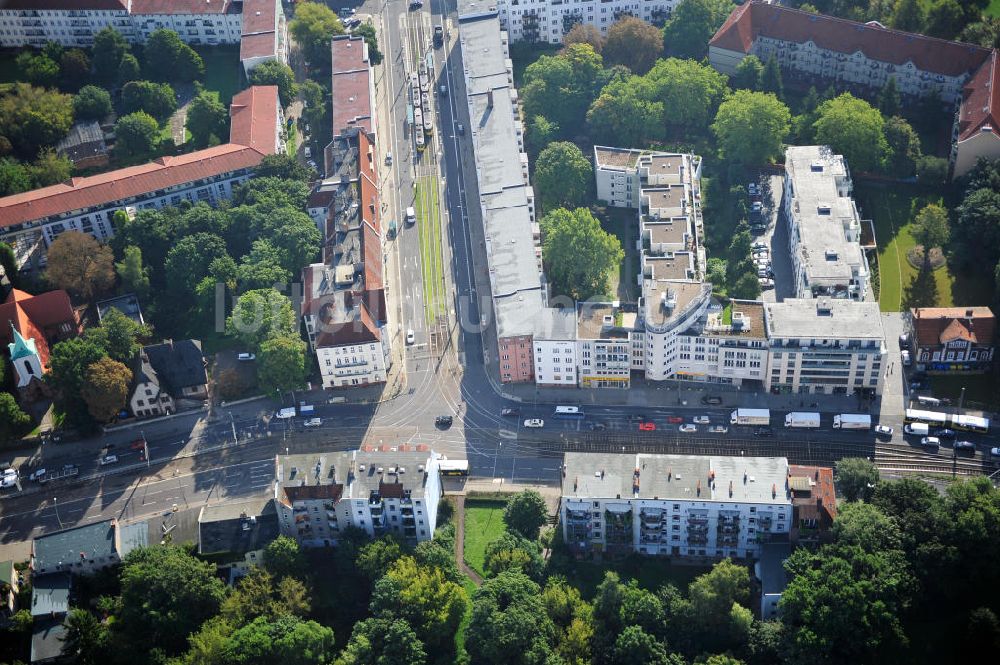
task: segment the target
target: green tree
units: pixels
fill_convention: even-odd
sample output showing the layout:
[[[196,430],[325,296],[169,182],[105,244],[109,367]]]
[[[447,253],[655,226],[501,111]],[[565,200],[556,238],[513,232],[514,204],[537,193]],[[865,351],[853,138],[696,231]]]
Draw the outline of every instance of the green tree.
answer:
[[[682,0],[674,9],[669,20],[664,27],[664,46],[667,53],[678,57],[700,59],[706,54],[709,40],[722,25],[733,9],[732,0]]]
[[[255,176],[257,180],[266,179],[263,184],[280,180],[287,180],[298,181],[304,184],[310,179],[311,170],[301,165],[294,156],[284,154],[280,155],[266,155],[255,169]],[[244,189],[249,187],[250,183],[245,184]],[[308,193],[308,186],[303,190]],[[291,187],[295,187],[295,183],[291,183]],[[288,183],[279,183],[284,186]]]
[[[543,575],[544,563],[541,556],[540,546],[536,541],[530,540],[515,532],[506,532],[487,545],[484,558],[484,572],[491,577],[495,577],[506,571],[515,571],[523,573],[536,581],[541,581]]]
[[[330,66],[330,42],[332,37],[344,33],[344,29],[340,20],[330,8],[323,4],[309,1],[298,3],[293,20],[289,24],[289,30],[295,42],[301,47],[306,58],[315,66],[325,69]]]
[[[202,277],[209,274],[209,266],[214,260],[227,255],[225,242],[219,236],[205,232],[199,232],[179,240],[167,254],[164,270],[168,282],[180,293],[191,295]]]
[[[81,88],[73,100],[74,113],[77,119],[84,120],[100,120],[110,114],[112,107],[111,97],[107,90],[93,85],[88,85]]]
[[[334,659],[334,634],[332,630],[313,621],[307,621],[294,616],[283,615],[274,619],[259,617],[247,625],[234,631],[223,651],[223,664],[228,665],[271,665],[278,663],[285,665],[326,665]]]
[[[425,665],[428,656],[422,643],[407,622],[400,619],[392,620],[368,618],[358,622],[354,625],[350,640],[341,654],[335,661],[335,665]]]
[[[141,248],[134,246],[125,247],[122,261],[115,263],[115,268],[125,293],[134,293],[140,300],[144,300],[149,293],[150,281],[150,269],[143,265],[142,253]]]
[[[504,663],[512,665],[526,665],[545,662],[551,653],[556,635],[556,630],[543,605],[539,586],[522,573],[514,572],[505,572],[496,577],[486,580],[474,596],[471,621],[466,631],[466,647],[473,665]]]
[[[95,77],[97,81],[106,85],[110,85],[118,79],[119,70],[123,57],[128,53],[128,45],[124,37],[111,27],[106,27],[94,34],[94,42],[92,50],[92,63],[95,70]]]
[[[925,14],[919,0],[896,0],[891,20],[891,26],[897,29],[910,32],[918,32],[923,28],[925,21]]]
[[[855,545],[867,552],[874,552],[901,549],[902,535],[896,522],[876,505],[862,501],[843,503],[839,508],[832,531],[838,545]]]
[[[58,63],[50,58],[43,54],[36,54],[29,51],[23,51],[15,58],[15,64],[26,80],[35,85],[43,87],[53,87],[59,79],[60,72]]]
[[[663,130],[664,106],[662,102],[650,101],[652,94],[643,95],[641,89],[651,87],[643,77],[632,77],[623,81],[613,81],[606,86],[587,112],[587,122],[595,139],[633,146],[644,145],[662,138]]]
[[[71,177],[73,166],[69,159],[57,154],[52,148],[45,148],[39,154],[36,160],[29,168],[36,187],[45,187],[59,183],[68,181]]]
[[[897,177],[907,177],[913,174],[921,157],[921,146],[919,136],[906,120],[898,116],[888,117],[885,122],[884,131],[890,155],[886,161],[887,172]]]
[[[604,39],[599,29],[593,25],[581,22],[576,24],[563,36],[563,44],[568,45],[581,43],[591,46],[596,53],[601,53],[604,45]]]
[[[0,241],[0,271],[4,272],[13,287],[18,288],[18,269],[16,255],[12,247],[7,243]]]
[[[111,359],[127,364],[133,359],[140,347],[138,340],[149,335],[149,330],[133,320],[115,308],[110,308],[103,318],[99,329],[103,332],[104,341],[103,345]]]
[[[548,519],[548,509],[544,499],[536,490],[523,490],[510,498],[504,509],[504,520],[508,530],[515,532],[530,540],[537,540],[540,528],[545,525]]]
[[[48,251],[48,267],[45,274],[51,284],[88,300],[110,288],[114,282],[113,254],[110,248],[101,244],[91,236],[77,231],[66,231],[58,236],[51,244]]]
[[[737,89],[720,105],[711,128],[719,141],[721,152],[727,158],[749,164],[764,164],[779,156],[790,130],[791,115],[789,109],[772,94]]]
[[[273,285],[289,283],[292,274],[282,266],[282,253],[273,246],[267,239],[253,240],[251,251],[243,257],[238,268],[238,278],[241,288],[249,290],[267,288]]]
[[[103,624],[89,611],[79,608],[72,608],[64,621],[65,632],[62,638],[62,654],[80,665],[98,665],[106,661],[110,654],[110,640],[108,628]]]
[[[633,72],[640,75],[644,74],[652,67],[663,51],[663,41],[661,31],[654,26],[640,19],[630,16],[624,16],[611,25],[601,53],[607,65],[621,64],[627,67]]]
[[[597,220],[587,208],[579,208],[573,211],[561,207],[546,214],[541,221],[543,236],[543,257],[554,294],[567,295],[577,300],[587,300],[596,295],[606,295],[609,289],[609,276],[620,264],[625,255],[617,238],[603,230]]]
[[[885,84],[879,93],[877,101],[877,107],[884,117],[889,118],[900,115],[901,111],[901,97],[895,76],[890,76]]]
[[[225,132],[228,116],[226,108],[219,100],[218,93],[214,91],[203,90],[194,97],[187,109],[186,123],[187,129],[192,133],[192,139],[197,146],[207,146],[219,144]]]
[[[129,82],[133,81],[140,80],[142,75],[140,64],[137,58],[130,53],[126,53],[121,59],[117,72],[118,85],[124,85]]]
[[[133,158],[146,155],[153,151],[157,144],[160,132],[158,121],[143,110],[120,117],[115,126],[116,141],[114,150],[121,153],[125,158]]]
[[[604,70],[602,57],[586,44],[572,44],[555,56],[543,56],[527,67],[524,74],[524,82],[520,91],[526,118],[530,121],[541,114],[564,131],[582,126],[588,108],[598,92]]]
[[[270,338],[261,343],[259,350],[258,383],[265,393],[284,392],[302,387],[307,377],[306,364],[306,343],[297,337],[284,336]]]
[[[931,155],[923,155],[916,160],[916,174],[918,183],[922,184],[935,186],[943,184],[947,180],[949,167],[948,160]]]
[[[640,626],[632,625],[624,629],[615,642],[614,651],[611,661],[612,665],[673,665],[677,662],[670,658],[664,645],[653,636],[648,634]]]
[[[464,589],[459,585],[446,579],[439,569],[419,566],[413,557],[405,556],[396,561],[388,571],[376,584],[371,603],[371,611],[375,618],[406,620],[423,643],[431,650],[439,649],[453,641],[455,633],[468,607],[468,600]]]
[[[174,81],[188,83],[200,78],[204,71],[204,64],[200,56],[189,46],[183,42],[175,31],[168,29],[158,29],[153,32],[145,42],[143,53],[144,72],[152,81]]]
[[[726,90],[727,78],[708,65],[690,60],[670,58],[657,62],[646,76],[652,100],[662,102],[664,110],[663,124],[680,129],[700,132],[707,128],[717,110]]]
[[[68,133],[73,121],[73,96],[19,82],[12,85],[5,95],[0,98],[0,136],[6,137],[18,153],[25,157],[33,157],[41,147],[54,145]]]
[[[265,569],[273,575],[278,580],[288,577],[302,579],[307,575],[308,566],[305,556],[295,539],[285,536],[279,536],[265,547],[263,563]]]
[[[107,356],[104,348],[94,341],[80,338],[72,338],[53,345],[50,357],[50,370],[45,379],[59,394],[60,400],[67,402],[80,401],[80,391],[85,381],[87,368]]]
[[[440,528],[432,540],[419,542],[414,549],[413,555],[419,565],[438,568],[449,581],[461,583],[465,577],[459,571],[455,558],[453,538],[449,548],[447,543],[441,542]]]
[[[714,565],[711,571],[700,576],[691,582],[688,593],[694,617],[697,623],[704,628],[716,629],[724,627],[729,623],[734,603],[744,607],[749,606],[750,596],[750,582],[747,568],[726,559]]]
[[[250,84],[261,86],[274,85],[278,87],[279,99],[282,106],[287,107],[294,101],[297,91],[294,73],[288,65],[278,60],[270,60],[257,65],[251,72],[249,78]]]
[[[578,207],[587,203],[591,197],[593,177],[593,169],[590,162],[576,145],[568,142],[555,142],[548,145],[538,156],[535,169],[535,184],[540,193],[542,208],[547,210],[559,207]]]
[[[62,87],[67,90],[78,90],[91,76],[91,62],[86,52],[78,48],[73,48],[65,51],[61,54],[59,61],[60,77]]]
[[[404,556],[404,552],[398,540],[393,535],[386,535],[364,545],[359,551],[356,558],[356,568],[373,583],[379,579],[395,562]]]
[[[966,25],[962,31],[959,39],[964,42],[976,44],[988,48],[1000,48],[1000,17],[992,16],[982,16],[982,20]]]
[[[864,458],[843,458],[835,463],[835,479],[838,489],[847,501],[868,500],[872,495],[879,481],[879,473],[877,467],[871,462]]]
[[[6,196],[23,192],[30,190],[33,186],[31,174],[27,168],[15,160],[6,158],[0,159],[0,196]]]
[[[782,75],[776,57],[772,54],[768,59],[764,67],[761,77],[760,88],[761,92],[770,93],[775,95],[781,101],[784,97],[784,91]]]
[[[161,120],[171,115],[177,109],[177,102],[173,88],[168,84],[149,81],[132,81],[125,84],[122,90],[122,105],[125,113],[133,113],[137,111],[144,111],[153,117]]]
[[[225,595],[225,586],[215,573],[215,565],[199,560],[181,548],[170,546],[156,546],[133,550],[124,559],[120,574],[122,609],[116,624],[127,644],[138,649],[137,653],[148,653],[152,648],[160,649],[168,655],[178,654],[183,650],[188,635],[193,633],[209,618],[216,614]]]
[[[757,56],[751,55],[746,55],[737,66],[734,74],[730,79],[730,84],[733,89],[761,90],[761,84],[764,72],[764,65]]]
[[[950,229],[948,221],[948,211],[938,204],[930,203],[920,210],[917,215],[910,233],[918,243],[923,246],[925,266],[928,262],[930,250],[935,247],[943,248],[948,243],[950,236]]]
[[[297,334],[298,323],[289,298],[273,289],[262,289],[255,291],[248,291],[239,297],[233,311],[226,324],[227,334],[234,336],[248,349],[257,350],[267,338]]]
[[[534,160],[540,152],[557,138],[560,132],[558,125],[550,121],[544,115],[536,115],[530,121],[527,128],[525,139],[527,151]]]
[[[884,121],[880,112],[865,101],[855,98],[847,92],[837,97],[822,103],[818,110],[818,118],[815,125],[817,143],[829,145],[835,153],[842,154],[854,171],[873,171],[879,168],[888,151],[888,147],[884,134]]]
[[[377,36],[373,25],[368,22],[363,22],[354,29],[352,34],[356,36],[361,36],[365,41],[368,47],[368,53],[370,62],[374,66],[380,65],[383,59],[383,55],[378,46]]]
[[[92,417],[99,422],[108,422],[114,419],[127,403],[132,373],[127,366],[106,356],[87,367],[80,395],[84,400]]]
[[[246,625],[258,617],[263,616],[273,619],[283,615],[304,616],[310,611],[311,605],[309,591],[302,582],[293,577],[285,577],[277,580],[267,571],[259,567],[253,567],[241,580],[232,593],[225,598],[220,609],[220,615],[228,624],[236,626]]]
[[[19,438],[27,432],[32,421],[30,416],[21,409],[12,394],[5,392],[0,392],[0,443],[7,443]]]

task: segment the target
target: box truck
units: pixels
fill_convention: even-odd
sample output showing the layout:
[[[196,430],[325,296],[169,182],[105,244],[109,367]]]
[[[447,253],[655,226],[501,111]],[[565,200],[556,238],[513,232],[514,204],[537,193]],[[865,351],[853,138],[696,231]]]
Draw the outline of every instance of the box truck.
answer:
[[[731,413],[730,425],[739,425],[766,426],[770,424],[770,413],[768,409],[759,409],[739,408]]]
[[[867,414],[839,414],[834,416],[833,428],[838,429],[852,429],[867,430],[871,428],[871,416]]]
[[[785,427],[798,428],[820,428],[820,414],[815,412],[792,412],[785,415]]]
[[[925,423],[911,423],[904,426],[904,432],[907,434],[917,436],[925,436],[929,435],[929,426]]]

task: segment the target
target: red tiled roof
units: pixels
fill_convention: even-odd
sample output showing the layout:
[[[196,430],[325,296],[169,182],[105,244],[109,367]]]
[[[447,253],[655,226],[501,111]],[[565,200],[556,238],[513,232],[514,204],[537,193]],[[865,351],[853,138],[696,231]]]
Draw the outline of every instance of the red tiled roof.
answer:
[[[275,56],[277,47],[276,32],[278,28],[277,21],[276,0],[244,0],[243,7],[243,16],[240,55],[241,60],[256,57]]]
[[[69,323],[74,333],[78,333],[80,325],[67,293],[61,290],[47,292],[36,296],[14,289],[9,295],[5,303],[0,304],[0,342],[4,347],[12,341],[13,337],[10,326],[12,322],[22,337],[34,339],[44,368],[48,366],[49,356],[46,329],[50,330],[49,335],[62,324]]]
[[[336,136],[349,127],[360,126],[369,134],[373,131],[372,117],[373,113],[370,86],[371,71],[366,45],[362,37],[344,36],[334,37],[331,48],[332,60],[331,98],[333,135]]]
[[[100,10],[127,10],[126,0],[87,0],[84,7],[79,0],[0,0],[0,9],[19,10],[79,10],[83,9],[95,11]]]
[[[968,82],[964,88],[959,118],[960,124],[959,140],[965,140],[980,132],[985,127],[990,127],[994,133],[1000,132],[1000,67],[998,51],[994,48],[989,59]]]
[[[238,7],[234,0],[132,0],[131,9],[131,14],[214,14],[237,13]]]
[[[793,502],[798,512],[804,504],[814,507],[815,511],[825,513],[828,520],[827,527],[837,515],[836,495],[832,468],[826,467],[799,465],[789,465],[788,470],[789,477],[808,477],[813,483],[809,497],[795,497],[793,491]]]
[[[935,347],[943,344],[945,340],[959,337],[980,345],[993,345],[996,326],[995,316],[989,307],[952,307],[950,308],[916,308],[911,310],[915,340],[918,347]]]
[[[251,34],[245,34],[241,37],[240,46],[240,60],[246,60],[251,58],[262,57],[276,56],[277,46],[276,36],[274,31]]]
[[[133,198],[151,192],[258,165],[263,156],[274,152],[277,127],[278,99],[276,86],[258,86],[245,90],[234,97],[231,112],[231,142],[184,155],[162,157],[148,163],[83,178],[73,178],[66,182],[35,190],[0,198],[0,228]]]
[[[944,40],[882,27],[873,23],[865,24],[840,18],[807,12],[777,5],[754,2],[737,7],[709,42],[710,46],[728,50],[749,53],[753,42],[758,35],[798,43],[811,41],[821,48],[848,54],[860,51],[871,60],[901,65],[911,60],[919,70],[952,76],[974,72],[989,56],[991,50],[978,46]]]

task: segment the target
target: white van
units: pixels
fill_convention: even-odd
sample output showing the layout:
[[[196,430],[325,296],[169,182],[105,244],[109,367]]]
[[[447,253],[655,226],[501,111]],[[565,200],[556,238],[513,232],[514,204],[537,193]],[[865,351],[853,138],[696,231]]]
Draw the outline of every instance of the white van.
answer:
[[[941,402],[940,399],[928,396],[917,396],[916,401],[921,405],[926,406],[930,406],[935,407],[940,406]]]
[[[416,223],[416,219],[415,214],[415,210],[412,206],[406,208],[406,223],[411,225]]]
[[[310,159],[311,157],[311,148],[307,145],[304,149],[304,155],[306,159]]]

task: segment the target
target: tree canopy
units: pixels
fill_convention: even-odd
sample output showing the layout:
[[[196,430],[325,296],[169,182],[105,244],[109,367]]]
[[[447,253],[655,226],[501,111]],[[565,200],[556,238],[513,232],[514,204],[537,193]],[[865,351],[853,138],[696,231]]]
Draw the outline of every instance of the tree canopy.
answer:
[[[612,24],[608,30],[607,37],[600,52],[606,64],[611,65],[619,64],[627,67],[633,72],[640,75],[644,74],[652,67],[663,51],[663,40],[661,31],[654,26],[640,19],[630,16],[625,16]]]
[[[788,108],[772,94],[737,89],[720,105],[711,129],[718,138],[721,151],[725,157],[748,164],[764,164],[778,157],[782,153],[784,142],[790,131],[791,114]]]
[[[291,104],[297,93],[297,88],[293,71],[288,65],[278,60],[269,60],[258,65],[250,72],[249,80],[251,85],[274,85],[278,87],[279,99],[282,106],[287,107]]]
[[[664,48],[668,54],[684,58],[701,59],[707,52],[709,40],[722,25],[733,9],[732,0],[682,0],[673,10],[664,28]]]
[[[543,257],[546,267],[546,272],[553,285],[553,292],[581,300],[608,294],[610,272],[617,269],[624,257],[624,252],[617,238],[603,230],[597,220],[587,208],[581,208],[571,211],[564,208],[558,208],[546,214],[541,220],[543,239]]]
[[[867,500],[872,494],[879,480],[879,473],[877,467],[871,462],[864,458],[844,458],[835,463],[835,479],[839,490],[848,501]]]
[[[159,138],[159,125],[155,118],[143,111],[139,111],[120,117],[115,126],[116,141],[114,150],[127,158],[141,157],[151,152],[157,145]]]
[[[504,520],[508,529],[530,540],[538,539],[540,529],[548,521],[548,509],[544,499],[536,490],[524,490],[511,497],[504,508]]]
[[[865,101],[854,97],[847,92],[833,99],[823,102],[818,109],[818,118],[814,124],[817,143],[829,145],[834,152],[843,155],[852,170],[861,172],[878,170],[888,153],[888,146],[884,133],[884,120],[880,112]]]
[[[310,1],[297,3],[293,20],[289,24],[289,30],[296,43],[300,45],[306,58],[315,66],[325,69],[330,66],[330,41],[333,36],[345,33],[340,20],[332,10],[324,4]]]
[[[175,31],[168,29],[156,29],[145,41],[143,52],[143,69],[150,79],[156,81],[172,81],[188,83],[201,78],[204,73],[204,62],[198,53],[188,45],[183,42]]]
[[[191,132],[194,143],[199,146],[207,146],[221,143],[224,137],[228,118],[227,108],[219,101],[218,92],[202,90],[195,97],[188,106],[186,120],[187,129]]]
[[[593,169],[591,163],[577,146],[569,142],[555,142],[550,144],[539,154],[535,167],[534,183],[539,190],[543,211],[558,207],[576,207],[586,204],[591,197],[593,178]]]
[[[89,300],[98,294],[105,292],[113,285],[115,276],[113,254],[110,248],[94,239],[91,235],[76,231],[66,231],[58,236],[49,247],[48,258],[47,278],[53,285]]]
[[[73,99],[73,106],[75,115],[78,120],[100,120],[107,116],[112,110],[111,94],[105,89],[91,85],[87,85],[82,87]]]
[[[114,419],[127,403],[132,373],[127,366],[109,357],[105,357],[87,367],[83,384],[81,388],[81,396],[86,403],[90,413],[98,422],[108,422]]]

